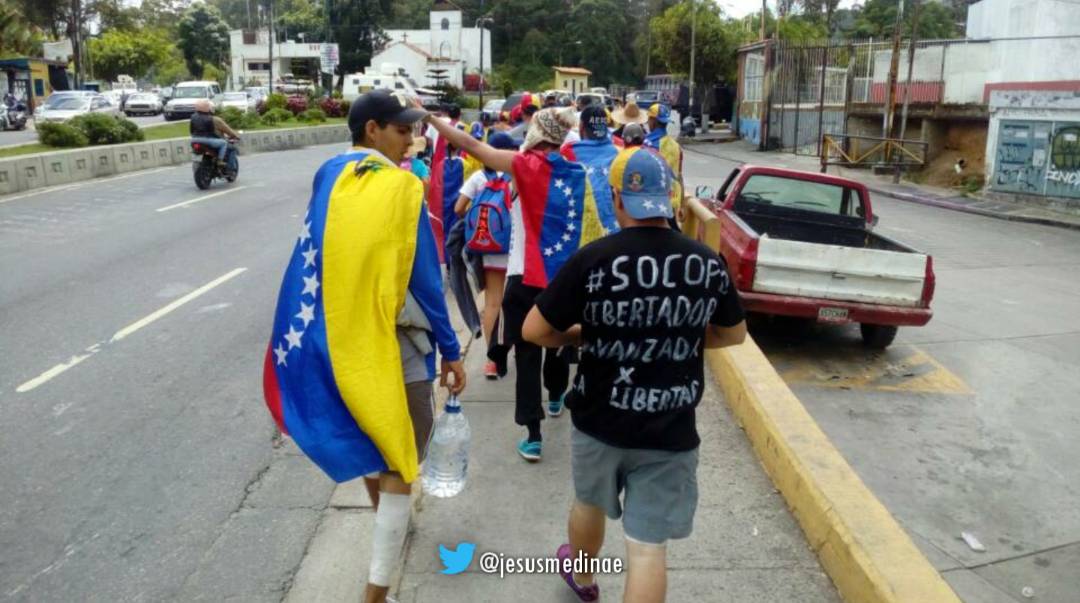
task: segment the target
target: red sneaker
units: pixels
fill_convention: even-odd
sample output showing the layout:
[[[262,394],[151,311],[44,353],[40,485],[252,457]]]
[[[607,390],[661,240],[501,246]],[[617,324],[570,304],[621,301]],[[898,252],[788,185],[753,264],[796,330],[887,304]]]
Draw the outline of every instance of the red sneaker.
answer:
[[[484,372],[485,378],[489,380],[497,380],[499,376],[498,368],[495,362],[490,360],[485,363]]]

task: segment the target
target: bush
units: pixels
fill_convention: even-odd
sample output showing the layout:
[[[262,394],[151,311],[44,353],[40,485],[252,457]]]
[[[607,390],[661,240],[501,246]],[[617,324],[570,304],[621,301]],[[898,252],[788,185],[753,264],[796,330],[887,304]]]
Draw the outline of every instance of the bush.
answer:
[[[283,94],[279,93],[273,93],[268,95],[264,102],[265,104],[265,109],[262,113],[276,108],[279,109],[285,109],[287,100]]]
[[[342,99],[340,102],[341,108],[341,117],[347,117],[349,114],[351,106],[351,101]]]
[[[125,130],[128,141],[145,141],[145,132],[132,121],[124,118],[119,118],[120,125]]]
[[[308,99],[306,96],[298,95],[288,96],[285,107],[289,111],[294,115],[298,115],[308,109],[309,105]]]
[[[77,116],[68,122],[72,126],[81,130],[88,140],[90,145],[99,145],[114,144],[142,140],[144,136],[137,126],[128,120],[99,113],[90,113]],[[126,126],[124,122],[131,124]]]
[[[319,102],[319,107],[324,114],[328,117],[345,117],[347,114],[347,110],[343,110],[343,102],[347,105],[347,101],[342,101],[332,98],[324,98]]]
[[[227,107],[220,111],[219,115],[229,126],[235,130],[244,129],[250,129],[256,127],[259,122],[258,116],[252,113],[244,111],[234,107]]]
[[[262,115],[261,120],[262,124],[270,126],[285,122],[293,118],[293,114],[288,110],[280,108],[272,108]]]
[[[66,123],[46,122],[39,122],[35,126],[39,138],[39,142],[47,146],[68,148],[73,147],[83,147],[88,146],[89,142],[85,134],[79,129]]]
[[[327,117],[323,111],[319,109],[310,109],[299,114],[297,117],[301,122],[311,123],[320,122],[318,123],[325,122]]]

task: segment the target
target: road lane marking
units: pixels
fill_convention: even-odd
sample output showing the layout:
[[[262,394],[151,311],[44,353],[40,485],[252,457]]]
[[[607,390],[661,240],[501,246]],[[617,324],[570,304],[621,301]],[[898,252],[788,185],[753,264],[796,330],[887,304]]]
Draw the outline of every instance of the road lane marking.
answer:
[[[156,209],[157,212],[163,212],[179,208],[185,207],[216,197],[248,188],[244,185],[217,192],[193,199]]]
[[[0,196],[0,204],[42,194],[64,191],[91,184],[109,182],[133,177],[137,176],[148,175],[171,169],[179,166],[169,166],[160,168],[148,170],[142,170],[114,176],[101,178],[94,178],[76,183],[71,184],[45,188],[22,194],[10,196]]]
[[[58,364],[47,370],[36,377],[16,387],[16,393],[26,393],[40,386],[81,363],[100,351],[106,345],[118,342],[170,313],[187,303],[203,295],[218,286],[245,272],[247,268],[241,266],[174,301],[158,310],[116,332],[109,341],[97,343],[85,349],[84,353],[73,356],[66,362]]]
[[[108,343],[114,343],[121,340],[170,313],[187,303],[199,297],[218,286],[246,271],[247,268],[240,267],[222,276],[176,300],[160,309],[120,330],[113,335]]]
[[[881,353],[847,347],[811,348],[771,351],[766,354],[785,382],[833,389],[866,390],[919,393],[968,394],[975,393],[964,381],[923,350],[915,346],[894,346]]]

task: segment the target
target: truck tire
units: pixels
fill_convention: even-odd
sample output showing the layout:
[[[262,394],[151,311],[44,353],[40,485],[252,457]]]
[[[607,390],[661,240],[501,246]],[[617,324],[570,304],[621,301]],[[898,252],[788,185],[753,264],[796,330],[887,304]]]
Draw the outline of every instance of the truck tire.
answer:
[[[877,325],[861,323],[860,328],[864,346],[875,349],[885,349],[893,342],[898,332],[898,326],[882,325]]]

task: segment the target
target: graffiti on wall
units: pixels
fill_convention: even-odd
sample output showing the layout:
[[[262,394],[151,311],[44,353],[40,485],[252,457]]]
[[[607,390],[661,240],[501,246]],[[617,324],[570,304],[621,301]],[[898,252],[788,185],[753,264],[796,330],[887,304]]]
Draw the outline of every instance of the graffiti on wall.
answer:
[[[1059,197],[1080,198],[1080,123],[1024,120],[1002,120],[996,149],[994,173],[991,179],[991,188],[998,191]]]

